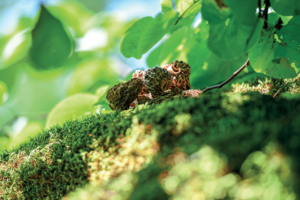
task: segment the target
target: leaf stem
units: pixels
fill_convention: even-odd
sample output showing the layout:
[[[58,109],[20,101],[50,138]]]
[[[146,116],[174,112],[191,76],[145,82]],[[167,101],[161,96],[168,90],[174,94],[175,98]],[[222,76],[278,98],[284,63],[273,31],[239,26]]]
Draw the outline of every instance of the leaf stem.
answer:
[[[219,88],[221,88],[226,84],[232,80],[244,69],[250,65],[249,58],[248,58],[245,64],[235,72],[233,74],[231,77],[222,83],[214,86],[208,87],[206,89],[202,90],[202,92],[206,92],[212,89]]]

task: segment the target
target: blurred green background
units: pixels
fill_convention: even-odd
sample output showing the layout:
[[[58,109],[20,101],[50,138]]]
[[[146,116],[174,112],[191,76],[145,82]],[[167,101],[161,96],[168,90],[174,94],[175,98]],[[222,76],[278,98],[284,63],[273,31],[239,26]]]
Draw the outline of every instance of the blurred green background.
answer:
[[[119,52],[119,44],[122,36],[128,27],[138,19],[147,15],[154,16],[160,11],[160,0],[149,1],[145,0],[129,0],[125,1],[115,0],[104,0],[100,1],[86,0],[46,0],[40,1],[20,0],[16,1],[6,0],[1,0],[0,5],[0,151],[6,148],[10,149],[20,143],[25,141],[34,136],[43,129],[55,124],[103,109],[99,106],[93,106],[102,95],[109,84],[123,79],[135,69],[144,69],[148,67],[146,63],[146,54],[142,59],[126,58]]]
[[[177,25],[173,25],[152,48],[139,59],[132,58],[126,58],[121,54],[120,43],[125,31],[138,20],[146,16],[161,17],[161,1],[133,0],[124,1],[118,0],[95,1],[91,0],[73,0],[13,1],[5,0],[0,2],[0,152],[6,148],[10,149],[38,134],[42,129],[93,113],[110,112],[105,96],[106,89],[121,81],[128,80],[134,70],[164,65],[172,62],[176,59],[189,63],[191,70],[190,81],[193,89],[201,89],[222,82],[246,62],[247,57],[243,55],[235,60],[223,61],[210,51],[207,46],[208,30],[208,22],[202,19],[200,14],[182,19]],[[249,65],[233,82],[244,81],[258,75]],[[172,12],[171,16],[163,15],[167,23],[172,23],[178,19],[179,13]],[[155,32],[149,35],[156,38]],[[97,102],[97,106],[93,105]]]

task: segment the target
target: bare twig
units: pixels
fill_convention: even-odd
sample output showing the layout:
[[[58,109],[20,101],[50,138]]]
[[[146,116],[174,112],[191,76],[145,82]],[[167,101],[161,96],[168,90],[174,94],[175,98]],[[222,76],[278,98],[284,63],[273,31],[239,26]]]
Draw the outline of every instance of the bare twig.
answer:
[[[265,23],[264,24],[263,29],[267,29],[268,25],[266,22],[267,20],[268,22],[268,9],[270,6],[270,1],[268,0],[263,1],[265,2],[265,8],[263,12],[263,18],[265,19]]]
[[[261,0],[258,0],[258,6],[259,10],[258,17],[261,18],[261,11],[262,13],[261,6]]]
[[[219,88],[221,88],[226,84],[232,80],[244,69],[250,65],[249,59],[247,59],[246,63],[239,69],[235,72],[233,74],[231,77],[222,83],[214,86],[208,87],[206,89],[202,90],[202,92],[206,92],[212,89]]]
[[[273,98],[275,98],[278,93],[283,89],[281,88],[284,88],[292,79],[288,81],[274,94]]]

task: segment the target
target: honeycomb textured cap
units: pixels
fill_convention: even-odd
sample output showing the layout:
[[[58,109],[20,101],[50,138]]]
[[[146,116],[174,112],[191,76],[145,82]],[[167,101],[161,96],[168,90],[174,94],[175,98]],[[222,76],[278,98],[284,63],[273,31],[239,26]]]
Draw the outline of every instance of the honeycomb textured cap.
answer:
[[[171,90],[177,87],[181,89],[186,90],[190,89],[191,87],[189,79],[190,71],[190,66],[186,63],[182,61],[179,61],[175,60],[175,61],[171,63],[164,66],[163,68],[170,72],[172,76],[172,83],[170,88]]]
[[[153,68],[148,69],[144,72],[146,72],[144,78],[146,89],[153,95],[158,95],[162,93],[170,87],[172,83],[172,78],[170,73],[165,69],[157,67],[155,67]]]
[[[137,98],[139,93],[142,91],[143,85],[143,81],[137,78],[133,78],[127,82],[123,83],[120,83],[109,89],[107,93],[106,98],[108,100],[110,108],[113,110],[126,110],[130,107],[130,103],[131,103]]]

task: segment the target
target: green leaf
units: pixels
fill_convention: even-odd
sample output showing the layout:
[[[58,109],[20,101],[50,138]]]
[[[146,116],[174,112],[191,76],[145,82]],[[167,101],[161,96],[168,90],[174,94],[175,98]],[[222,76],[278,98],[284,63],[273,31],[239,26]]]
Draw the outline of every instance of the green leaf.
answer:
[[[207,21],[203,19],[202,19],[201,23],[195,28],[195,36],[194,36],[196,40],[200,43],[204,41],[206,42],[209,36],[209,26]]]
[[[164,42],[162,43],[157,47],[153,50],[151,51],[146,60],[147,64],[149,68],[152,68],[158,65],[159,65],[159,59],[162,52],[163,46],[164,46]]]
[[[154,19],[151,17],[144,17],[138,21],[126,31],[122,39],[120,46],[120,51],[126,58],[133,57],[140,59],[142,55],[151,49],[169,30],[173,24],[175,20],[173,13],[169,13],[164,15],[160,13]]]
[[[215,24],[224,22],[231,14],[231,10],[229,8],[225,7],[219,8],[214,0],[203,0],[202,7],[201,11],[203,19],[207,20],[210,24]]]
[[[189,17],[194,18],[201,10],[201,6],[202,4],[201,0],[175,0],[176,7],[176,11],[178,12],[180,16],[184,18]]]
[[[167,32],[170,27],[174,25],[173,24],[171,18],[175,16],[171,13],[167,15],[164,15],[160,13],[155,18],[147,27],[144,31],[141,37],[138,48],[138,51],[140,54],[141,55],[145,53],[151,49]]]
[[[283,40],[284,44],[282,44],[286,47],[287,51],[287,55],[286,57],[289,61],[289,63],[294,62],[295,62],[297,68],[300,68],[300,37],[299,39],[300,31],[300,16],[294,16],[288,23],[287,25],[282,27],[278,33],[277,33],[279,37]]]
[[[209,54],[208,50],[202,50],[198,55],[199,61],[195,60],[197,58],[196,55],[190,54],[188,57],[192,72],[190,76],[190,81],[193,88],[201,89],[218,84],[224,81],[228,78],[245,63],[248,58],[244,55],[238,58],[233,60],[227,61],[222,60],[215,55],[211,53]],[[248,67],[240,73],[232,82],[233,84],[237,79],[238,77],[244,75],[252,68]],[[191,58],[194,57],[194,59]]]
[[[274,12],[275,13],[269,13],[268,16],[268,23],[272,26],[274,27],[277,23],[279,19],[280,15]]]
[[[142,55],[140,53],[139,55],[138,49],[139,41],[145,29],[152,23],[154,19],[151,17],[145,17],[139,20],[134,24],[125,32],[121,42],[120,45],[120,52],[127,58],[134,57],[138,59],[140,59]]]
[[[233,16],[239,25],[252,26],[252,27],[256,25],[257,23],[256,9],[257,7],[257,1],[249,0],[242,0],[244,1],[236,0],[224,0],[224,3],[229,7],[231,11]]]
[[[205,74],[207,70],[207,65],[205,64],[204,63],[211,54],[211,53],[207,46],[207,42],[205,41],[204,41],[200,43],[196,42],[195,44],[190,50],[187,55],[189,65],[191,66],[191,70],[192,70],[191,76],[196,75],[197,73],[197,77],[201,76]]]
[[[258,39],[263,23],[261,19],[258,20],[255,14],[257,1],[248,0],[244,1],[234,0],[228,0],[224,2],[229,8],[225,7],[219,8],[214,0],[204,0],[203,3],[202,10],[203,18],[209,22],[210,28],[209,33],[208,46],[211,50],[211,51],[224,60],[228,60],[235,59],[243,55],[251,48],[255,45]]]
[[[173,12],[174,12],[172,4],[172,0],[163,0],[161,1],[162,13],[166,14],[164,13]]]
[[[42,69],[46,70],[51,68],[58,67],[67,60],[69,56],[71,56],[73,49],[71,40],[68,34],[64,28],[61,22],[50,14],[44,6],[41,6],[41,9],[39,19],[35,27],[32,31],[32,46],[30,50],[30,55],[31,59],[35,64],[37,69]]]
[[[62,124],[68,120],[76,119],[79,118],[84,115],[90,114],[96,112],[96,107],[92,105],[94,105],[98,98],[96,95],[87,94],[83,93],[79,93],[68,97],[59,102],[51,111],[47,117],[45,128],[49,128],[54,125],[58,124]]]
[[[189,35],[189,28],[186,26],[184,26],[179,29],[173,32],[169,39],[165,42],[164,43],[162,47],[161,53],[159,57],[159,64],[167,64],[174,61],[182,51],[184,44],[187,40],[187,38]]]
[[[284,16],[300,15],[300,1],[298,0],[270,0],[271,6],[276,12]]]
[[[273,35],[272,33],[268,31],[268,32],[263,30],[258,43],[257,42],[256,46],[249,51],[249,60],[253,68],[256,72],[263,73],[269,76],[271,76],[277,78],[292,78],[296,76],[296,73],[294,68],[289,64],[287,59],[284,57],[280,58],[276,58],[275,55],[275,50],[278,46],[280,44],[274,40]]]
[[[281,58],[286,57],[288,56],[287,47],[280,43],[276,46],[275,51],[274,58],[277,59]]]

